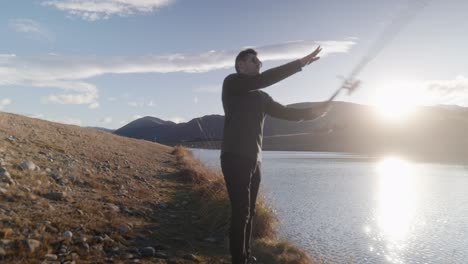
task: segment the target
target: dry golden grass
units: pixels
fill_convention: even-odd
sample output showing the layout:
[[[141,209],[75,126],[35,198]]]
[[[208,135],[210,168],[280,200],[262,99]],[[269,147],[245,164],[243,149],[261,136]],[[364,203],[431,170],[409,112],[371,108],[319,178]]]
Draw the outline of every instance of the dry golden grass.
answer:
[[[279,241],[268,239],[261,239],[255,241],[253,246],[253,250],[256,254],[259,260],[260,260],[264,263],[277,263],[300,264],[308,264],[312,263],[312,259],[305,252],[299,248],[286,241]]]
[[[229,200],[223,177],[221,173],[208,169],[201,161],[194,159],[192,153],[184,147],[176,146],[173,151],[180,168],[181,177],[185,180],[193,183],[194,190],[197,194],[200,202],[199,207],[202,223],[211,233],[221,233],[227,235],[229,226],[230,206]],[[263,197],[261,195],[257,202],[257,212],[254,219],[254,223],[253,236],[255,240],[254,253],[259,257],[259,261],[263,263],[273,264],[277,263],[286,264],[308,264],[312,263],[311,258],[302,250],[286,241],[276,241],[276,235],[277,219],[272,209],[268,207]]]
[[[75,126],[64,125],[0,112],[0,159],[17,184],[6,188],[0,192],[0,245],[6,252],[6,256],[0,256],[0,263],[42,263],[46,254],[58,254],[59,246],[67,244],[69,251],[79,254],[78,263],[109,263],[108,254],[117,247],[120,253],[112,257],[115,263],[126,263],[124,257],[131,249],[157,245],[166,245],[170,263],[193,263],[182,258],[184,254],[196,254],[201,263],[228,263],[227,244],[206,242],[205,238],[212,236],[226,236],[229,224],[229,203],[222,174],[209,170],[187,150],[179,147],[173,148],[150,142],[126,138]],[[260,199],[254,229],[254,238],[267,238],[274,242],[276,220],[272,212]],[[42,169],[33,171],[24,171],[18,167],[23,160],[31,160]],[[25,243],[26,238],[40,241],[41,245],[31,254]],[[62,200],[47,199],[48,192],[66,192],[66,198]],[[142,258],[139,263],[166,263],[166,259]],[[64,241],[62,234],[68,230],[74,233],[73,241]],[[67,183],[60,183],[53,179],[53,173],[67,179]],[[123,225],[129,225],[131,230],[124,232],[119,228]],[[81,246],[85,239],[89,245],[89,252]],[[96,236],[106,237],[106,241],[95,241]],[[127,207],[131,213],[122,210]]]

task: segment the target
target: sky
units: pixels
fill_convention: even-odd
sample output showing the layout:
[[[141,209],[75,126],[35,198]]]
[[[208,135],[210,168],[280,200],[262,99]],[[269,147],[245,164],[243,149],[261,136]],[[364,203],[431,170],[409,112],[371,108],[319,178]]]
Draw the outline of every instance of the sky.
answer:
[[[319,45],[323,47],[321,58],[293,76],[264,90],[279,102],[285,104],[326,100],[342,83],[340,76],[347,77],[363,58],[370,55],[376,55],[363,69],[357,77],[362,83],[360,89],[350,96],[342,95],[338,100],[373,105],[451,105],[468,106],[468,15],[468,0],[404,0],[386,1],[382,0],[328,1],[296,0],[290,1],[268,0],[211,1],[205,0],[25,0],[3,2],[0,12],[0,110],[52,121],[83,126],[95,126],[116,129],[142,116],[152,116],[176,122],[186,122],[193,118],[211,114],[223,114],[221,91],[223,79],[234,71],[234,59],[238,52],[248,47],[255,48],[265,70],[307,55]],[[377,53],[372,53],[375,43],[384,48]],[[404,24],[405,18],[410,16],[409,22]]]

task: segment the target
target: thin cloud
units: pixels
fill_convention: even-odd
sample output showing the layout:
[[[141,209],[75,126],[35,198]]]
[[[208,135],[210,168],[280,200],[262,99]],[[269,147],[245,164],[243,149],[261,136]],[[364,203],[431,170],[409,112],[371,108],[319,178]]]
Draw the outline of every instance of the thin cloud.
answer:
[[[11,104],[12,102],[12,100],[8,98],[3,98],[5,99],[1,99],[0,102],[0,110],[1,110],[5,109],[3,108]]]
[[[167,73],[176,72],[201,73],[233,67],[235,57],[239,51],[224,52],[226,51],[210,51],[205,53],[195,54],[174,54],[157,56],[121,57],[110,57],[106,58],[93,56],[86,57],[80,56],[72,56],[50,55],[41,57],[27,58],[23,59],[13,55],[0,55],[0,63],[4,71],[10,71],[14,78],[19,78],[17,68],[7,66],[22,66],[28,68],[27,76],[22,79],[33,78],[41,78],[77,80],[89,78],[105,74],[151,73]],[[310,53],[319,43],[324,47],[320,57],[325,57],[330,54],[335,53],[343,53],[348,52],[355,43],[351,41],[332,41],[312,42],[302,41],[300,42],[292,42],[269,46],[256,47],[263,61],[267,61],[295,59]],[[45,74],[45,71],[40,69],[46,69],[49,74]]]
[[[465,77],[461,75],[460,75],[455,78],[456,79],[450,80],[435,80],[427,82],[428,89],[431,91],[435,91],[445,95],[456,93],[456,94],[461,93],[465,94],[468,90],[468,78]]]
[[[143,99],[138,99],[140,100],[127,102],[127,106],[128,105],[132,107],[140,108],[147,107],[155,107],[158,105],[152,100],[147,101]]]
[[[52,0],[48,1],[43,1],[41,5],[50,6],[62,11],[66,12],[72,16],[76,16],[88,21],[93,21],[111,18],[113,16],[128,16],[140,14],[146,14],[151,13],[163,7],[165,7],[175,2],[175,0],[60,0]]]
[[[177,54],[128,57],[112,57],[49,55],[34,57],[20,57],[13,54],[0,54],[0,86],[23,86],[43,88],[56,88],[64,91],[59,94],[53,94],[43,98],[43,102],[61,104],[79,104],[86,105],[93,110],[99,106],[98,101],[99,96],[97,87],[86,80],[90,78],[107,74],[163,73],[181,72],[190,73],[203,73],[223,69],[232,68],[235,57],[239,51],[213,51],[197,54]],[[305,55],[312,51],[319,43],[323,48],[321,58],[333,53],[347,53],[355,43],[351,41],[296,41],[266,46],[256,47],[262,60],[267,61],[295,59]]]
[[[53,94],[42,98],[43,103],[61,104],[84,105],[82,104],[88,105],[88,109],[96,109],[99,107],[98,98],[98,89],[94,85],[82,82],[71,82],[55,81],[51,80],[42,82],[39,81],[35,82],[29,82],[29,86],[42,87],[52,87],[61,89],[73,93]],[[21,85],[28,85],[27,81],[26,84],[16,83],[14,84]]]
[[[52,41],[54,40],[54,36],[43,26],[38,22],[30,19],[11,19],[8,24],[10,28],[17,32],[25,35],[30,38],[43,40]]]
[[[140,107],[140,108],[144,106],[145,105],[141,102],[140,102],[133,101],[129,102],[126,104],[132,107]]]
[[[112,117],[107,117],[100,119],[99,122],[104,124],[108,124],[112,122],[113,121]]]
[[[437,98],[443,102],[438,103],[465,105],[466,107],[468,100],[468,78],[460,75],[452,80],[436,80],[428,81],[424,83],[427,90],[434,98]]]
[[[259,55],[263,61],[276,60],[287,60],[296,59],[306,55],[312,51],[318,45],[322,46],[323,50],[320,54],[320,57],[325,57],[333,53],[346,53],[357,43],[351,40],[341,41],[335,41],[330,40],[326,41],[293,41],[277,44],[254,48],[258,51]]]
[[[468,78],[461,75],[452,79],[440,80],[416,80],[412,81],[404,80],[398,80],[388,81],[386,86],[382,88],[381,95],[382,93],[382,100],[398,100],[409,101],[414,104],[423,105],[431,105],[438,104],[451,105],[468,106]]]
[[[94,102],[88,105],[89,110],[90,109],[96,109],[100,107],[100,104],[98,102]]]

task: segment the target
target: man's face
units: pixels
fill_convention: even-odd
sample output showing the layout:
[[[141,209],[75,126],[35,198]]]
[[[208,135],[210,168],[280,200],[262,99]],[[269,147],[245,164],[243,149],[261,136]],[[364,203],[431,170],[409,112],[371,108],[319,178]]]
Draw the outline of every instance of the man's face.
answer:
[[[262,64],[260,60],[258,59],[256,55],[252,54],[248,54],[246,59],[245,60],[240,62],[239,66],[243,74],[251,75],[255,75],[259,74]]]

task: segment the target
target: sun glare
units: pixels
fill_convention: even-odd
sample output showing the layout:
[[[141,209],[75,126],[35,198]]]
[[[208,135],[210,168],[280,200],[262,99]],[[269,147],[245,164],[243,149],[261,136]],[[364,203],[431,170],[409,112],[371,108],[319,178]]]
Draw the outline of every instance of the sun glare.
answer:
[[[416,107],[415,105],[411,105],[406,103],[384,102],[380,102],[376,107],[376,109],[380,116],[381,116],[387,120],[394,121],[398,121],[403,120],[409,117],[415,111]]]
[[[413,164],[405,160],[394,157],[389,157],[378,163],[377,168],[380,180],[379,183],[379,208],[377,217],[379,226],[381,230],[390,241],[402,241],[407,236],[411,226],[417,204],[417,172]]]
[[[417,108],[417,106],[423,104],[423,97],[420,90],[414,89],[409,88],[402,84],[396,83],[389,83],[377,91],[374,98],[374,104],[376,112],[381,117],[385,120],[390,121],[402,121],[409,118],[414,113]]]

